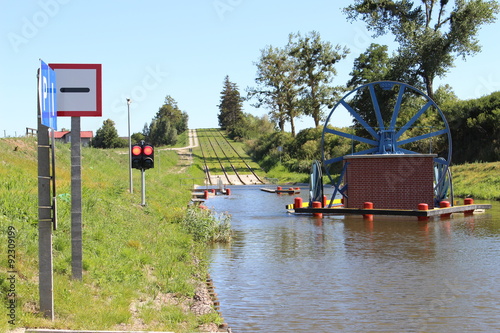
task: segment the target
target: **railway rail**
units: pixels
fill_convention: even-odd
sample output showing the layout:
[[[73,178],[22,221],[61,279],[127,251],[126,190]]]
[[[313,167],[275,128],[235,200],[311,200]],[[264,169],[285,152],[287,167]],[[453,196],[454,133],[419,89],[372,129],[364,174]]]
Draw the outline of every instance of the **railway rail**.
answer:
[[[214,178],[222,175],[223,182],[230,185],[235,185],[239,184],[243,185],[252,184],[265,184],[256,173],[254,169],[247,163],[244,158],[224,135],[218,129],[208,129],[206,130],[197,130],[206,178],[211,185],[215,184]],[[218,175],[217,169],[220,167],[220,175]]]

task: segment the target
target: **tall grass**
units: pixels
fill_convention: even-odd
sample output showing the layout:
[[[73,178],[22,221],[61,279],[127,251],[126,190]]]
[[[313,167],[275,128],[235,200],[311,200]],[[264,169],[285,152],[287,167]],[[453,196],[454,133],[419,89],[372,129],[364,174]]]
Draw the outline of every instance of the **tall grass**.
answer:
[[[457,197],[465,197],[469,196],[477,199],[496,200],[500,200],[500,162],[493,162],[491,163],[469,163],[461,165],[456,165],[451,167],[453,178],[454,192]]]
[[[186,215],[181,221],[181,223],[189,233],[193,235],[194,239],[205,243],[224,242],[229,242],[231,239],[231,233],[230,216],[224,213],[218,214],[206,209],[201,209],[195,206],[188,208]]]
[[[208,265],[204,243],[195,239],[180,222],[186,217],[186,205],[190,199],[190,191],[181,185],[184,178],[204,176],[197,168],[192,167],[181,173],[176,165],[178,160],[176,151],[155,151],[155,168],[146,171],[146,207],[141,206],[140,171],[133,170],[134,194],[128,192],[128,155],[119,150],[82,149],[82,171],[83,259],[84,274],[83,281],[71,280],[71,259],[70,150],[68,145],[57,145],[57,164],[58,228],[53,234],[55,322],[49,321],[38,315],[37,164],[36,141],[32,138],[9,138],[0,140],[0,244],[5,250],[0,251],[0,289],[2,305],[6,304],[6,296],[9,286],[7,279],[7,228],[12,225],[17,231],[16,238],[16,325],[10,325],[5,318],[0,321],[0,331],[4,332],[15,327],[37,327],[67,329],[109,330],[135,328],[134,323],[143,323],[148,330],[167,330],[179,332],[191,332],[208,319],[195,316],[184,310],[180,303],[188,304],[194,295],[195,287],[206,275]],[[180,301],[175,304],[160,304],[160,310],[156,311],[160,297],[168,294]],[[131,305],[142,304],[138,311],[131,311]]]

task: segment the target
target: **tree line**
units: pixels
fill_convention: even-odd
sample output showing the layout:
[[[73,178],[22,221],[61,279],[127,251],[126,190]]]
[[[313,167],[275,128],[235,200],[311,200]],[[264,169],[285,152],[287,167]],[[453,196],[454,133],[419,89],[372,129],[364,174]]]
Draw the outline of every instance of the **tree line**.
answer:
[[[142,131],[131,135],[132,142],[139,142],[144,141],[155,146],[172,145],[176,144],[178,135],[184,132],[188,129],[188,116],[187,112],[181,110],[173,97],[167,95],[163,104],[149,124],[145,124]],[[108,119],[103,122],[102,127],[97,130],[92,142],[92,146],[98,148],[120,148],[128,146],[128,140],[118,136],[114,121]]]

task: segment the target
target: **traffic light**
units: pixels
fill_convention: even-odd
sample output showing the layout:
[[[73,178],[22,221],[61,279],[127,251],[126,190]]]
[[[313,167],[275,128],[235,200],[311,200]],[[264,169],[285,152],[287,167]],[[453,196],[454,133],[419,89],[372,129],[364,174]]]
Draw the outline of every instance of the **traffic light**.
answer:
[[[132,168],[141,169],[142,169],[142,146],[137,144],[138,145],[133,145],[131,149],[132,161]]]
[[[154,150],[153,146],[149,145],[145,144],[147,145],[143,145],[142,149],[142,153],[143,157],[142,164],[143,169],[147,169],[154,168]]]
[[[154,147],[148,144],[137,144],[132,146],[131,152],[132,158],[132,168],[141,169],[149,169],[154,167]]]

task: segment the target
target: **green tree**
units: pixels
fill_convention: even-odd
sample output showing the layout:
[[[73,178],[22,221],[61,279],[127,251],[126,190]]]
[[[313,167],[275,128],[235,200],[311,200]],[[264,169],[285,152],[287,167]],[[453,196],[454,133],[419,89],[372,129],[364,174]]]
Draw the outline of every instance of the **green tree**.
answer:
[[[500,92],[496,92],[486,96],[471,100],[451,102],[447,103],[443,112],[450,114],[449,120],[453,143],[453,154],[452,158],[455,163],[475,162],[479,161],[484,162],[489,162],[500,161],[500,128],[498,125],[500,122]]]
[[[276,122],[281,131],[284,131],[286,122],[289,121],[291,125],[292,136],[295,136],[295,118],[300,116],[303,113],[300,107],[299,88],[297,81],[299,77],[299,73],[294,59],[289,56],[289,50],[276,48],[269,46],[261,51],[261,56],[258,63],[256,63],[257,69],[256,87],[249,87],[247,90],[249,98],[254,98],[258,101],[252,105],[258,107],[264,106],[270,110],[269,114],[272,120]]]
[[[167,95],[163,104],[151,122],[148,129],[146,125],[143,131],[143,133],[149,142],[154,145],[174,145],[177,141],[177,135],[187,130],[188,126],[188,117],[187,113],[180,110],[175,100],[171,96]]]
[[[347,88],[353,89],[357,87],[371,82],[389,79],[389,74],[391,66],[390,62],[390,58],[388,54],[388,46],[372,43],[365,52],[355,59],[352,72],[350,73],[351,77],[347,84]]]
[[[229,80],[229,76],[225,76],[223,89],[221,92],[220,103],[218,107],[220,111],[218,115],[219,125],[221,128],[227,130],[231,134],[237,126],[241,120],[243,116],[242,106],[243,100],[239,92],[237,85]]]
[[[102,127],[97,130],[92,142],[93,147],[98,148],[114,148],[123,147],[123,141],[119,137],[117,131],[115,127],[115,123],[110,119],[106,119],[103,123]]]
[[[455,56],[460,56],[464,59],[479,52],[481,48],[476,37],[479,29],[482,25],[495,22],[495,16],[499,11],[500,7],[497,1],[473,0],[469,1],[461,0],[455,0],[453,9],[449,0],[421,0],[421,6],[407,0],[355,0],[355,4],[348,6],[344,10],[349,20],[353,21],[360,17],[367,25],[368,29],[374,31],[374,38],[391,32],[399,46],[398,52],[399,56],[395,58],[399,63],[396,67],[403,68],[411,76],[418,76],[426,88],[427,93],[432,99],[434,94],[433,82],[436,77],[443,77],[452,66]]]
[[[337,73],[335,67],[336,63],[348,56],[349,50],[345,47],[343,48],[339,45],[334,46],[329,42],[322,41],[318,32],[313,31],[302,37],[300,33],[294,34],[290,34],[288,46],[290,56],[293,58],[299,71],[297,83],[301,86],[300,91],[302,96],[301,105],[306,115],[312,116],[316,127],[319,126],[321,120],[324,118],[323,111],[324,106],[332,107],[334,102],[338,97],[343,88],[330,86]]]
[[[141,142],[142,141],[146,138],[143,133],[137,132],[138,133],[133,133],[131,136],[131,141],[137,143]]]

